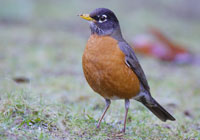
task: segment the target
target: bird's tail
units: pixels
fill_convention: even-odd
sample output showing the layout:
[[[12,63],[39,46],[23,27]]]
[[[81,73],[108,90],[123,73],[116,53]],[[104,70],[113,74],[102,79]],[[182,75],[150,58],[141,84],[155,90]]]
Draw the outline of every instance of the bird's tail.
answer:
[[[146,100],[140,100],[140,102],[146,106],[149,110],[161,120],[165,122],[167,120],[175,121],[175,118],[162,107],[155,99],[154,100],[152,96],[151,99],[150,103],[151,101],[150,105]]]

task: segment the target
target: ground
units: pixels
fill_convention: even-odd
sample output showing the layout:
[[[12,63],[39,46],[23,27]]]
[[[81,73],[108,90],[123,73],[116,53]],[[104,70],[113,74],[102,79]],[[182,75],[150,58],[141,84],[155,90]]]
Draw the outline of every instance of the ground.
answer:
[[[79,12],[88,12],[94,8],[80,9],[76,8],[70,12],[59,13],[57,9],[52,8],[54,4],[53,2],[46,5],[46,10],[42,12],[42,5],[36,5],[37,9],[44,14],[33,15],[32,19],[21,22],[7,20],[0,23],[0,128],[0,139],[81,139],[86,140],[90,139],[95,140],[103,139],[136,140],[150,139],[155,140],[161,139],[178,140],[200,140],[200,108],[199,104],[200,98],[200,74],[199,76],[200,66],[196,65],[180,65],[161,62],[155,59],[137,55],[145,72],[151,88],[152,96],[172,114],[176,118],[176,122],[162,122],[143,106],[132,99],[128,116],[126,135],[122,135],[118,133],[123,128],[124,106],[124,101],[120,100],[112,101],[111,106],[100,128],[96,130],[96,125],[104,107],[104,100],[89,87],[83,75],[81,63],[81,59],[86,42],[89,35],[89,29],[87,23],[76,16]],[[198,22],[172,17],[168,15],[160,16],[155,12],[149,13],[144,11],[132,12],[127,12],[126,7],[122,7],[122,12],[117,11],[118,6],[113,6],[120,20],[122,31],[127,41],[136,35],[145,31],[147,25],[153,25],[158,27],[165,31],[168,35],[176,41],[181,42],[197,56],[200,51],[199,44],[200,28]],[[83,2],[79,4],[71,3],[72,6],[80,6]],[[108,7],[112,5],[108,0]],[[64,11],[61,2],[60,7]],[[35,18],[41,20],[32,20]],[[166,17],[169,22],[166,23]]]

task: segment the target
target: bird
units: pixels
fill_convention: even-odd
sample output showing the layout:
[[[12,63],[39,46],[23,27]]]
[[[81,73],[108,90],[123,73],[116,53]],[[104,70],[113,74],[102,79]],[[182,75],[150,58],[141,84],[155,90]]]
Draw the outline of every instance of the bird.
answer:
[[[176,119],[162,107],[151,95],[149,86],[144,72],[132,48],[125,40],[122,35],[119,22],[115,14],[110,10],[106,8],[98,8],[87,14],[80,14],[79,16],[84,19],[88,21],[91,32],[91,34],[88,40],[82,56],[82,64],[83,72],[87,82],[94,91],[100,95],[105,99],[105,108],[97,124],[98,129],[111,103],[111,100],[116,100],[121,99],[125,101],[125,110],[124,123],[123,128],[121,132],[125,133],[126,127],[127,116],[130,104],[130,100],[133,99],[140,102],[150,110],[157,117],[164,122],[168,120],[174,121]]]

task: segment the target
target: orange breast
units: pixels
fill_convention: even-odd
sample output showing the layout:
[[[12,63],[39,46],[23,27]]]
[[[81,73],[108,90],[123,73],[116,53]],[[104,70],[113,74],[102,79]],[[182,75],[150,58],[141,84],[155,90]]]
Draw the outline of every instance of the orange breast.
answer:
[[[86,46],[82,59],[82,64],[85,77],[91,88],[105,98],[111,99],[116,98],[129,99],[135,96],[139,93],[140,89],[140,83],[136,75],[125,63],[125,56],[118,46],[118,42],[114,39],[112,37],[106,36],[102,36],[92,35],[89,39]]]

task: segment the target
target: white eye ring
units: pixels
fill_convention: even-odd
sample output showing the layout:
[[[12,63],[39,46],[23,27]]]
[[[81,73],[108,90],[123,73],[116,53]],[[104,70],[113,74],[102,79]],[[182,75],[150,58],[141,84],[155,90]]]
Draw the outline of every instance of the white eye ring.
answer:
[[[107,21],[107,15],[103,14],[105,15],[100,16],[99,19],[99,23],[103,23],[103,22]]]

